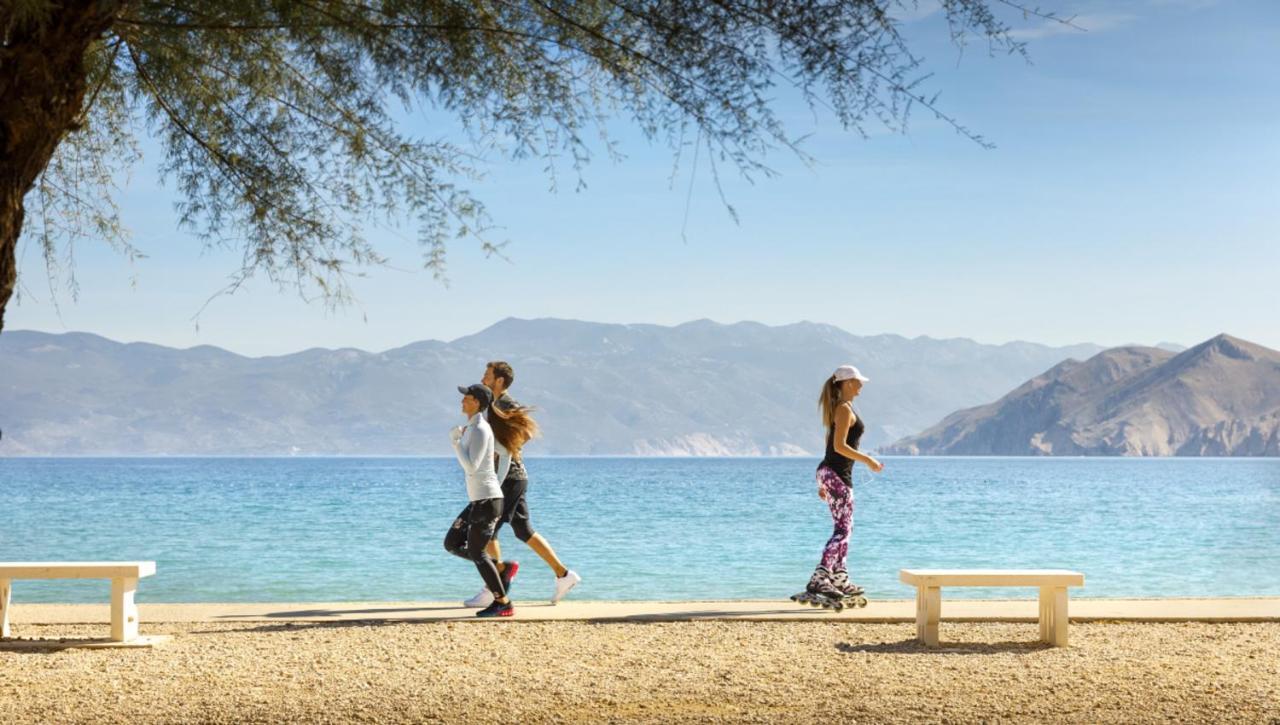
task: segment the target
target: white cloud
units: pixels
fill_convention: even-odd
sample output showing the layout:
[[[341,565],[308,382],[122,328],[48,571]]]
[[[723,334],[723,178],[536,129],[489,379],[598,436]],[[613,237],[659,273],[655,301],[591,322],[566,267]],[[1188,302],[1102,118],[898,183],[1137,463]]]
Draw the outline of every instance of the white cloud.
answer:
[[[1064,17],[1059,20],[1043,20],[1039,26],[1012,30],[1010,36],[1018,40],[1029,40],[1065,34],[1077,34],[1103,32],[1123,26],[1135,19],[1136,15],[1126,14],[1084,14],[1071,17]]]
[[[889,11],[890,15],[899,22],[914,22],[926,19],[941,11],[942,7],[940,0],[919,0],[915,2],[905,1],[899,6]]]
[[[1153,7],[1172,7],[1190,10],[1198,10],[1214,6],[1220,4],[1221,0],[1147,0],[1147,4]]]

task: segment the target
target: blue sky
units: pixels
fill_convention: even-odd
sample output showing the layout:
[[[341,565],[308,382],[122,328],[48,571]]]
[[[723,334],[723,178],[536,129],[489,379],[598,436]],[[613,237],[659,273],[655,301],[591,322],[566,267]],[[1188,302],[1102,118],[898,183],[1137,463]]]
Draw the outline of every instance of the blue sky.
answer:
[[[106,247],[77,247],[78,302],[62,291],[55,308],[37,246],[19,246],[22,300],[7,311],[6,329],[77,330],[180,347],[209,343],[247,354],[278,354],[316,346],[383,350],[420,339],[461,337],[508,316],[674,324],[698,318],[778,324],[809,320],[834,324],[856,334],[896,333],[1000,342],[1019,339],[1050,343],[1197,342],[1223,331],[1280,349],[1280,97],[1280,1],[1120,0],[1041,5],[1075,17],[1086,33],[1032,19],[1015,23],[1029,44],[1031,63],[970,48],[961,56],[927,6],[907,29],[934,76],[925,84],[943,109],[998,146],[987,151],[919,111],[905,136],[870,127],[870,139],[849,133],[780,92],[779,109],[817,162],[810,168],[782,151],[768,159],[782,176],[752,184],[722,172],[724,191],[741,216],[737,226],[723,207],[704,161],[693,176],[687,162],[671,184],[672,156],[663,145],[650,146],[620,119],[612,128],[628,158],[617,165],[600,155],[586,171],[587,190],[550,193],[542,162],[489,161],[486,179],[472,186],[509,240],[508,260],[486,259],[472,242],[459,241],[450,250],[447,288],[422,269],[412,230],[369,232],[393,263],[353,282],[358,304],[333,312],[258,280],[200,310],[239,265],[238,253],[207,249],[177,228],[172,191],[160,186],[153,166],[161,151],[150,141],[120,201],[136,245],[149,256],[132,266]]]

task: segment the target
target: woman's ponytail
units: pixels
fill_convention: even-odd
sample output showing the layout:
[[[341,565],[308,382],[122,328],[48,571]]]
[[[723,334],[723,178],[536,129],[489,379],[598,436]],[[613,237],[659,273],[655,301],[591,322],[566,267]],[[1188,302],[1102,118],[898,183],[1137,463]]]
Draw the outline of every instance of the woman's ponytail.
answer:
[[[838,384],[833,373],[823,384],[822,391],[818,400],[818,405],[820,409],[824,428],[830,429],[834,423],[835,410],[839,400],[839,396],[836,390]]]

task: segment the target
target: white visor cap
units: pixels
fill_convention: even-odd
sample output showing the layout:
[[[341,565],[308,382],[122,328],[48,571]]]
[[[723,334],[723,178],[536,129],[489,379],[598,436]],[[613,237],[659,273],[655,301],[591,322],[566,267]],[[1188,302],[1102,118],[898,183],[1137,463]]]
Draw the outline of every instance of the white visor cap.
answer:
[[[843,381],[853,379],[859,380],[864,383],[869,382],[870,379],[864,376],[856,367],[849,365],[843,365],[834,370],[833,377],[835,381]]]

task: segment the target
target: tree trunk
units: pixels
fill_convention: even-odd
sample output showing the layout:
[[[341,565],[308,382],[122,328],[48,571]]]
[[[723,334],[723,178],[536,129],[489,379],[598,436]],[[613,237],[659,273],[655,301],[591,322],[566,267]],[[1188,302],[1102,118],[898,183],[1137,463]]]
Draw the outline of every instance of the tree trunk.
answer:
[[[24,219],[24,199],[52,157],[59,143],[80,119],[86,92],[86,51],[108,30],[125,3],[96,0],[63,0],[52,5],[45,23],[33,23],[10,30],[0,46],[0,332],[4,329],[4,313],[15,289],[17,273],[16,250]],[[8,12],[0,12],[0,27],[8,26]]]

